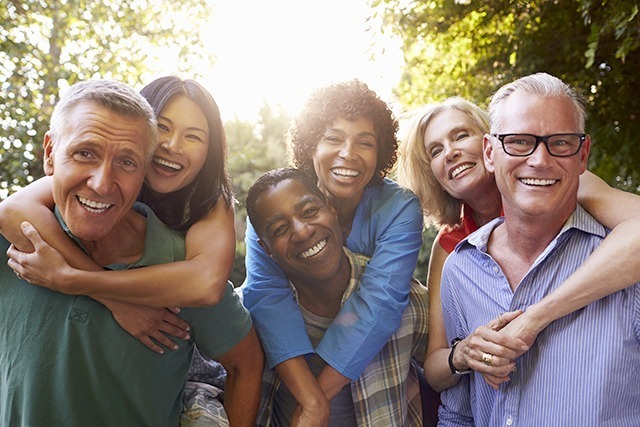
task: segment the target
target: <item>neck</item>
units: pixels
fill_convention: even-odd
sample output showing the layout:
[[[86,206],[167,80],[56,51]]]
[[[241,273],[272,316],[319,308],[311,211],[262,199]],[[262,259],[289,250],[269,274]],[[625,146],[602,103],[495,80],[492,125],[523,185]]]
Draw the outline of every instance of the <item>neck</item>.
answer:
[[[333,206],[336,211],[343,236],[343,237],[347,237],[351,230],[357,207],[361,199],[361,197],[352,200],[338,199],[334,198],[329,195],[328,198],[329,203]]]
[[[107,266],[112,264],[121,263],[130,264],[139,260],[143,254],[146,228],[146,219],[132,209],[129,213],[108,235],[97,241],[86,242],[82,242],[92,259],[101,266]]]
[[[488,252],[501,267],[512,289],[515,290],[535,261],[559,233],[569,216],[550,216],[532,215],[528,216],[521,213],[512,212],[505,207],[505,220],[503,224],[495,228],[491,234],[488,245]]]
[[[491,187],[476,192],[477,196],[474,196],[465,200],[466,203],[473,209],[476,222],[479,227],[480,227],[500,216],[502,209],[502,204],[501,195],[496,185],[492,185]]]
[[[338,270],[331,278],[324,280],[315,280],[312,278],[298,278],[291,280],[297,291],[300,304],[306,309],[316,315],[323,317],[332,318],[336,316],[340,309],[342,298],[349,284],[351,273],[351,267],[348,258],[343,252]]]

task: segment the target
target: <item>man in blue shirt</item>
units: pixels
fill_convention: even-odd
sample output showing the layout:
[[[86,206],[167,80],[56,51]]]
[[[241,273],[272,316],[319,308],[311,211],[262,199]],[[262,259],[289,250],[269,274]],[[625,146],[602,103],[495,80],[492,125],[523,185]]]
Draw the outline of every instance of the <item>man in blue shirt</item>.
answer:
[[[504,216],[489,223],[460,243],[445,264],[442,281],[442,302],[448,340],[463,337],[503,312],[526,309],[559,286],[598,246],[608,232],[577,204],[578,177],[585,171],[591,142],[584,130],[586,115],[584,103],[576,93],[560,80],[547,74],[539,73],[522,78],[501,88],[493,97],[490,105],[491,133],[484,137],[485,165],[494,175],[502,196]],[[464,376],[458,384],[441,394],[440,425],[476,425],[485,426],[596,425],[619,426],[640,425],[640,317],[640,286],[636,284],[553,322],[539,334],[531,349],[515,361],[515,368],[497,390],[489,386],[478,372]],[[488,365],[506,365],[500,356],[484,353],[475,356]]]

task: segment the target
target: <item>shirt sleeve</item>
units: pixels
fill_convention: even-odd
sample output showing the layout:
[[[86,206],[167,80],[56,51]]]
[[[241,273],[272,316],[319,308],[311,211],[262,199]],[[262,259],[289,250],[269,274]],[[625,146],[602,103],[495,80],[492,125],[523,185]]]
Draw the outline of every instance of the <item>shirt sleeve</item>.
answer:
[[[422,242],[422,213],[417,197],[410,192],[396,188],[396,194],[393,198],[375,201],[378,205],[368,220],[373,234],[373,254],[361,279],[361,283],[357,291],[350,296],[316,348],[316,353],[341,374],[352,380],[357,379],[365,368],[386,343],[399,326],[402,315],[409,301],[410,281],[416,266],[418,255]],[[354,252],[367,253],[356,248]],[[352,230],[352,234],[359,235],[357,230]]]
[[[284,273],[274,260],[259,246],[257,234],[248,220],[245,240],[246,246],[245,264],[246,268],[246,278],[242,288],[243,302],[251,314],[255,328],[261,340],[265,353],[267,366],[271,369],[280,363],[294,357],[315,352],[308,337],[302,316],[291,289]]]

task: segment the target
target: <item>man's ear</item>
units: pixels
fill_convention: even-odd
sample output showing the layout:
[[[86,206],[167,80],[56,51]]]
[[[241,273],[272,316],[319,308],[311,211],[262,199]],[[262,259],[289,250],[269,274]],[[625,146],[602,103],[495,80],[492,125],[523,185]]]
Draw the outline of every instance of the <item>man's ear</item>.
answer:
[[[258,241],[258,243],[269,256],[272,257],[272,253],[268,245],[263,240],[259,238]]]
[[[43,145],[44,151],[44,160],[43,165],[45,174],[49,176],[53,174],[53,141],[50,134],[50,130],[45,133]]]
[[[495,173],[495,169],[493,161],[494,148],[491,139],[490,141],[491,136],[488,134],[483,135],[483,155],[485,167],[486,170],[491,173]]]

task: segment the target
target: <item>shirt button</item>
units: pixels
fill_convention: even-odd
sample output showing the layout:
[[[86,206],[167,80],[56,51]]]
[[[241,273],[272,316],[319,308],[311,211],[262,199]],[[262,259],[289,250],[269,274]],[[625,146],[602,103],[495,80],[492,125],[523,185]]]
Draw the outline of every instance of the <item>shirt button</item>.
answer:
[[[496,265],[495,267],[494,265],[493,270],[496,274],[499,273],[499,269]]]
[[[512,418],[508,418],[506,421],[506,425],[509,426],[513,425],[513,421]]]

